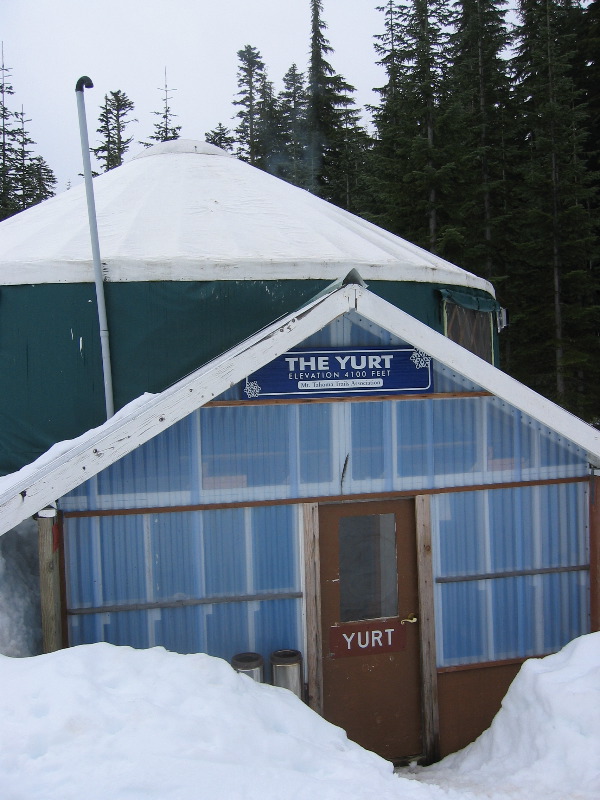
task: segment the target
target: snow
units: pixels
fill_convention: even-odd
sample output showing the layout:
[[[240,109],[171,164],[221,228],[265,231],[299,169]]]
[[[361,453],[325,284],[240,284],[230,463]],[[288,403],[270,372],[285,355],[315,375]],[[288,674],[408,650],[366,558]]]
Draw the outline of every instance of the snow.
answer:
[[[506,798],[542,798],[546,800],[589,799],[597,800],[600,796],[600,633],[593,633],[572,641],[556,654],[526,661],[513,682],[490,728],[464,750],[447,757],[439,764],[418,772],[415,777],[430,784],[459,789],[468,797],[481,786],[495,787],[490,797],[500,800]]]
[[[417,281],[476,287],[495,295],[490,283],[348,212],[224,153],[214,146],[191,140],[177,140],[154,145],[118,168],[96,177],[94,188],[101,256],[106,281],[183,281],[309,279],[337,280],[356,268],[365,280]],[[0,285],[53,283],[94,282],[85,190],[82,184],[2,222],[0,226]]]
[[[0,684],[3,688],[0,715],[0,796],[5,800],[107,800],[149,800],[252,800],[287,797],[297,800],[467,800],[596,800],[600,795],[600,633],[579,638],[557,655],[525,663],[492,726],[474,745],[433,767],[393,775],[391,765],[349,741],[342,730],[327,723],[286,690],[260,684],[234,672],[225,661],[200,654],[180,655],[157,648],[145,651],[102,644],[89,645],[24,659],[0,656]]]
[[[70,459],[74,450],[78,447],[83,447],[96,441],[98,437],[134,415],[147,405],[157,395],[150,393],[144,393],[130,402],[113,415],[108,421],[97,427],[89,430],[74,439],[61,441],[53,445],[44,453],[31,463],[27,464],[17,471],[0,477],[0,504],[4,502],[7,497],[13,499],[24,489],[29,488],[28,483],[35,478],[40,478],[58,464]],[[7,511],[5,520],[0,514],[0,537],[12,529]],[[25,511],[20,516],[21,521],[45,506],[38,504],[35,511]]]
[[[34,655],[41,652],[41,624],[38,559],[38,535],[36,523],[30,518],[0,537],[0,653],[10,656],[19,657]]]

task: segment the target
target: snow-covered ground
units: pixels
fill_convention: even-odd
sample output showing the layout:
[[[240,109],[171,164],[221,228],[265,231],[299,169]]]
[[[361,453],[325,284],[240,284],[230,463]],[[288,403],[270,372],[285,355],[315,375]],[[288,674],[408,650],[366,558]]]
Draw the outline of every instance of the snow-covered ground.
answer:
[[[234,672],[226,662],[204,655],[178,655],[159,648],[144,651],[101,644],[78,647],[47,655],[24,658],[0,657],[0,799],[5,800],[226,800],[339,800],[561,800],[597,800],[600,796],[600,634],[587,635],[571,643],[559,654],[525,663],[492,726],[475,744],[435,766],[394,776],[390,764],[348,741],[343,731],[325,722],[288,691],[258,684]]]

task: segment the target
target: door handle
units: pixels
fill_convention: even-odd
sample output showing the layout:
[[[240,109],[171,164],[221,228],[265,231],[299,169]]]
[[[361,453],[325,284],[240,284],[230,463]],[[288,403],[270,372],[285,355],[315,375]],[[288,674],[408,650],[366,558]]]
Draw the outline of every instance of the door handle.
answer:
[[[416,623],[418,620],[415,613],[411,612],[407,618],[401,620],[399,624],[411,623],[409,624]]]

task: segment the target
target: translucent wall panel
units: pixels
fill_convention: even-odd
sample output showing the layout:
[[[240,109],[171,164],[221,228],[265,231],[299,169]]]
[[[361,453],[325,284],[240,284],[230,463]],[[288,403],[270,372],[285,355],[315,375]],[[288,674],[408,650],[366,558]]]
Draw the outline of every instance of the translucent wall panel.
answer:
[[[137,648],[146,648],[156,644],[149,635],[147,618],[149,613],[142,611],[128,611],[126,612],[85,615],[70,617],[68,629],[70,646],[106,641],[119,646],[129,646]]]
[[[587,483],[572,483],[446,494],[432,497],[432,512],[436,590],[436,618],[439,664],[443,666],[540,654],[558,649],[571,639],[589,630],[589,564],[587,518]]]
[[[211,407],[203,410],[200,416],[202,449],[202,486],[207,489],[286,485],[290,479],[290,415],[288,406]]]
[[[436,573],[437,577],[454,577],[460,575],[475,575],[486,571],[486,554],[487,546],[485,508],[486,495],[481,492],[458,492],[435,498],[437,517],[437,556]]]
[[[69,566],[69,589],[68,604],[79,608],[92,607],[115,602],[124,603],[136,603],[147,597],[150,590],[144,565],[145,561],[144,520],[140,515],[122,518],[110,517],[81,518],[67,524],[68,535],[66,539],[66,559]]]
[[[181,652],[206,652],[229,659],[237,652],[254,649],[267,657],[273,648],[302,648],[301,595],[297,507],[285,505],[205,511],[66,519],[67,578],[70,644],[103,641],[140,647],[159,645]]]
[[[396,468],[398,476],[402,479],[409,479],[418,476],[426,476],[426,483],[432,484],[434,472],[433,453],[433,404],[426,401],[397,403],[395,407],[396,427],[396,435],[395,439],[397,463]]]
[[[571,640],[589,631],[589,571],[577,571],[523,576],[476,581],[439,584],[437,588],[437,634],[438,666],[447,666],[541,655],[558,650]]]
[[[466,399],[451,399],[440,402],[433,401],[433,434],[434,468],[436,475],[459,475],[481,471],[481,459],[480,410],[482,406],[480,399]]]
[[[60,501],[64,510],[134,508],[281,499],[438,488],[584,476],[589,468],[584,452],[500,400],[489,397],[464,397],[460,398],[410,399],[270,405],[240,405],[203,408],[106,470]]]
[[[385,404],[379,403],[361,403],[351,406],[351,478],[357,481],[368,479],[383,479],[386,469],[386,446],[390,439],[390,419]],[[387,471],[391,474],[389,466]]]
[[[115,483],[127,488],[133,494],[149,497],[160,493],[172,495],[173,504],[189,501],[194,475],[192,456],[193,436],[191,436],[194,420],[190,418],[173,425],[158,436],[146,443],[143,448],[138,448],[114,464],[109,472],[105,470],[99,474],[97,482],[97,493],[102,494],[113,494]]]
[[[299,463],[298,468],[300,485],[306,486],[313,485],[330,484],[333,478],[333,461],[334,455],[332,417],[332,406],[328,404],[302,404],[297,407],[298,443]]]

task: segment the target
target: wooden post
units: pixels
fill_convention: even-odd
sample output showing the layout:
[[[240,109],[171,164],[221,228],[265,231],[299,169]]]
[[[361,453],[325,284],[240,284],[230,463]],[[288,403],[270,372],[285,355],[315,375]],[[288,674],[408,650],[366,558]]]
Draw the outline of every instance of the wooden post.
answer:
[[[41,612],[43,644],[43,652],[48,653],[61,649],[63,645],[62,626],[61,591],[60,568],[60,545],[59,528],[57,522],[56,509],[49,508],[40,512],[37,518],[39,563]]]
[[[317,713],[322,714],[322,650],[321,627],[320,583],[319,539],[318,532],[319,524],[318,505],[314,503],[302,504],[304,537],[305,599],[307,639],[307,652],[306,656],[307,668],[308,690],[307,703]]]
[[[591,631],[600,631],[600,477],[592,473],[590,477],[590,523],[589,527],[590,545],[590,623]]]
[[[439,724],[434,607],[434,597],[430,510],[430,496],[421,495],[415,498],[418,576],[419,588],[419,610],[422,683],[423,727],[423,744],[424,754],[428,763],[439,759]]]

